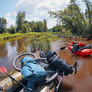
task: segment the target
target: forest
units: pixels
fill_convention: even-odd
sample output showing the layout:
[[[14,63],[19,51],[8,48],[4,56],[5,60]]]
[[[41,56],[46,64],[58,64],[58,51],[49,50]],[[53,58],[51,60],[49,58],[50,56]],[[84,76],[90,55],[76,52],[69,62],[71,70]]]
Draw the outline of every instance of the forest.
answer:
[[[91,31],[92,27],[92,1],[90,0],[82,0],[82,5],[83,3],[85,7],[85,11],[84,13],[80,7],[80,3],[79,5],[78,0],[70,0],[70,4],[63,10],[55,11],[48,11],[49,14],[51,18],[56,18],[58,22],[57,25],[50,29],[48,29],[47,24],[47,20],[45,19],[42,21],[36,21],[38,22],[30,21],[30,22],[26,20],[26,13],[24,12],[19,12],[16,17],[16,26],[11,25],[10,28],[7,28],[7,21],[4,17],[0,18],[0,34],[5,33],[7,33],[5,32],[13,34],[16,33],[21,33],[36,32],[61,32],[61,35],[63,31],[68,32],[69,30],[72,34],[77,35],[79,36],[84,35],[92,34],[92,29]]]

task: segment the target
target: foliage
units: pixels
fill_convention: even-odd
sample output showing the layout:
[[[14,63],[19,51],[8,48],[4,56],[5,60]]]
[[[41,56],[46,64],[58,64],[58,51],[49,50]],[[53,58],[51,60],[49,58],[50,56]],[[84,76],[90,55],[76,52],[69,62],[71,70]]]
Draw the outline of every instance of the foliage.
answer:
[[[32,32],[47,32],[48,30],[47,25],[47,21],[45,19],[42,23],[42,21],[33,22],[35,21],[29,22],[30,27],[32,30]]]
[[[61,25],[57,25],[52,28],[48,30],[50,31],[53,32],[62,32],[62,26]]]
[[[17,32],[20,30],[22,30],[23,25],[25,18],[25,12],[19,12],[17,15],[16,20],[17,28]]]
[[[19,33],[14,34],[6,33],[2,33],[4,34],[0,34],[0,41],[3,40],[7,39],[14,38],[22,36],[25,36],[25,34]]]
[[[13,34],[16,33],[16,27],[12,26],[11,27],[7,29],[9,33]]]
[[[48,31],[47,24],[46,18],[43,22],[43,32],[47,32]]]
[[[85,4],[85,12],[82,11],[79,5],[78,0],[70,0],[70,4],[63,10],[62,10],[56,12],[50,11],[49,14],[50,12],[50,16],[54,17],[52,18],[57,18],[59,23],[62,23],[59,25],[57,25],[52,28],[48,30],[47,25],[47,21],[46,19],[42,21],[38,21],[34,22],[35,21],[28,22],[30,21],[25,20],[25,16],[26,16],[25,12],[19,12],[16,17],[16,27],[12,26],[6,30],[6,27],[7,23],[6,19],[2,17],[1,19],[0,17],[0,34],[5,33],[6,33],[8,29],[8,32],[14,34],[14,33],[18,32],[19,33],[23,33],[38,32],[60,32],[62,36],[64,33],[64,35],[68,35],[68,36],[73,34],[75,35],[79,35],[92,34],[92,1],[90,0],[82,0],[82,3]]]
[[[86,7],[85,14],[87,21],[88,24],[87,29],[88,27],[88,32],[92,34],[92,1],[90,0],[83,0],[84,4],[85,2]]]
[[[31,52],[34,52],[39,50],[43,50],[47,51],[51,50],[50,41],[46,39],[44,40],[39,40],[39,41],[32,39],[30,46],[31,46]]]
[[[0,18],[0,34],[3,33],[7,32],[6,31],[6,26],[7,22],[5,18],[1,17],[3,18]]]
[[[71,30],[67,30],[63,29],[61,35],[62,37],[66,37],[64,36],[69,37],[73,37],[73,34],[69,31]],[[75,35],[75,34],[74,33],[74,35]]]
[[[23,33],[27,33],[28,30],[27,25],[23,24],[22,30],[19,32]]]
[[[60,39],[57,37],[58,36],[50,32],[47,33],[47,32],[43,33],[35,33],[32,35],[30,35],[29,39],[30,37],[29,42],[31,47],[31,51],[34,52],[40,50],[50,51],[51,49],[51,45],[50,41],[54,41]]]
[[[85,0],[81,3],[85,3],[86,7],[87,6],[85,11],[89,11],[84,13],[83,13],[80,8],[76,2],[78,0],[71,0],[70,3],[66,9],[62,10],[61,10],[57,12],[50,11],[49,14],[50,12],[50,16],[51,16],[58,19],[59,22],[62,22],[62,26],[67,30],[72,30],[70,31],[74,34],[81,35],[86,34],[90,33],[88,34],[92,33],[91,29],[92,25],[91,22],[92,24],[91,18],[92,14],[91,16],[92,12],[92,7],[91,9],[92,5],[92,2],[88,1],[90,0]],[[86,16],[88,17],[85,17]]]

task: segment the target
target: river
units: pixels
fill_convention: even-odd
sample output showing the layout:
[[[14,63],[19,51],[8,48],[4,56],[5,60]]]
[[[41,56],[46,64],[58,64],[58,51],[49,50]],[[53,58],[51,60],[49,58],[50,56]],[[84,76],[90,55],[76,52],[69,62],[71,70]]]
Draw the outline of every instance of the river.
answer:
[[[84,57],[77,55],[72,54],[67,48],[61,51],[60,48],[61,47],[66,46],[70,45],[68,44],[74,39],[70,38],[64,38],[66,39],[55,41],[56,42],[51,42],[51,50],[56,51],[58,55],[59,55],[61,59],[63,59],[69,63],[69,64],[73,65],[76,60],[78,63],[78,71],[76,75],[74,74],[68,76],[64,76],[61,84],[59,92],[92,92],[92,54],[89,56]],[[27,45],[26,46],[27,49],[25,51],[23,48],[24,44],[27,44],[27,39],[28,38],[20,38],[15,40],[5,41],[4,43],[0,44],[0,67],[3,66],[5,66],[8,70],[9,74],[13,68],[12,63],[15,57],[19,54],[25,52],[31,52],[30,47]],[[85,41],[86,44],[92,44],[92,40],[88,41]],[[38,56],[39,55],[39,51],[37,51],[34,53]],[[83,41],[86,39],[77,39]],[[1,78],[3,77],[3,74],[0,74]]]

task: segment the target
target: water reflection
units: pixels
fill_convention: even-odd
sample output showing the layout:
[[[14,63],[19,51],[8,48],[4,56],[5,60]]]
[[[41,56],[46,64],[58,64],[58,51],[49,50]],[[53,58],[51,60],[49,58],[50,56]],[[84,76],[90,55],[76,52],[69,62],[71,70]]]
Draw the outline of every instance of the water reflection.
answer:
[[[6,43],[0,45],[0,66],[5,66],[8,70],[9,73],[13,68],[12,63],[14,59],[20,52],[24,50],[22,44],[23,43],[25,42],[22,42],[26,39],[21,39],[23,38],[20,39],[11,41],[7,41]]]
[[[17,53],[17,40],[13,42],[8,42],[6,43],[7,49],[7,58],[11,58],[11,56],[14,57]]]
[[[2,44],[1,46],[0,44],[0,57],[3,56],[1,57],[7,56],[7,45],[6,44]]]

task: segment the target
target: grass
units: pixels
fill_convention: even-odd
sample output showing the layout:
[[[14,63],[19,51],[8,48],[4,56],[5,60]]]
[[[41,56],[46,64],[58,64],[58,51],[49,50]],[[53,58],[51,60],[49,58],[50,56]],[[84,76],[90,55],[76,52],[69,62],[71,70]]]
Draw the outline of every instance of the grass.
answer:
[[[23,34],[19,33],[13,34],[7,33],[3,33],[5,34],[0,34],[0,40],[4,40],[12,38],[17,38],[15,37],[23,36]]]
[[[71,36],[72,34],[71,35],[70,31],[65,32],[67,31],[63,31],[62,33],[58,32],[52,32],[54,33],[50,32],[37,32],[23,33],[17,33],[13,34],[7,33],[0,34],[0,41],[3,40],[11,39],[11,38],[24,37],[25,36],[26,38],[27,35],[31,35],[31,37],[39,37],[39,39],[46,39],[53,40],[53,41],[58,39],[58,36],[56,36],[57,34],[65,36]]]
[[[0,44],[4,43],[4,42],[17,39],[23,37],[27,37],[27,39],[29,39],[28,43],[29,43],[31,47],[31,51],[33,52],[39,50],[50,50],[51,49],[50,44],[53,40],[54,41],[61,39],[60,40],[62,39],[58,37],[57,34],[61,34],[57,32],[51,33],[53,32],[31,32],[29,33],[20,33],[12,34],[8,33],[0,34]],[[23,45],[25,50],[26,49],[27,49],[25,45]]]
[[[7,33],[0,34],[0,40],[5,40],[13,38],[22,37],[29,35],[35,34],[31,32],[29,33],[17,33],[13,34]]]
[[[51,32],[38,33],[37,31],[37,33],[33,33],[30,37],[30,40],[39,40],[37,41],[42,40],[43,40],[47,39],[51,41],[51,40],[54,41],[59,39],[57,35]]]
[[[35,33],[32,35],[30,35],[29,39],[29,43],[31,48],[31,52],[33,52],[41,50],[50,51],[51,49],[51,42],[54,41],[59,40],[58,36],[57,35],[52,33],[53,32],[46,32],[44,33]],[[25,46],[24,45],[24,47],[25,47]]]

